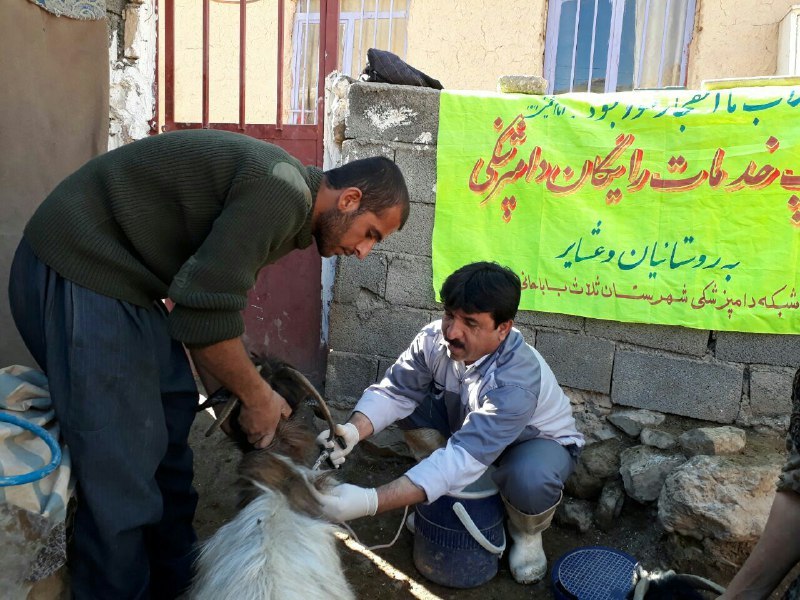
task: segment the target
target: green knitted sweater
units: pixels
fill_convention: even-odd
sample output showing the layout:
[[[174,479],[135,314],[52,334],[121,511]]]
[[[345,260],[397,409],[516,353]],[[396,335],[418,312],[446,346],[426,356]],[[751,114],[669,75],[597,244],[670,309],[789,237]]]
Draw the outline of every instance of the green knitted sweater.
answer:
[[[297,248],[311,245],[311,210],[324,173],[317,168],[306,167],[278,147],[244,135],[214,130],[192,130],[163,134],[139,140],[95,158],[61,182],[36,211],[26,227],[24,234],[38,258],[65,278],[101,294],[147,307],[156,299],[169,298],[176,304],[168,319],[171,336],[189,345],[206,345],[241,335],[244,329],[240,311],[245,308],[248,290],[254,285],[258,269]]]

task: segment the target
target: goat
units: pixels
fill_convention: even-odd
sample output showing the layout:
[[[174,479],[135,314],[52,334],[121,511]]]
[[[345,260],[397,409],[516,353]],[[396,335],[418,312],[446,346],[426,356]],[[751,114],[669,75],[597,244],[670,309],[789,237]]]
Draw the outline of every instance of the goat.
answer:
[[[308,600],[316,598],[356,599],[345,577],[336,544],[335,532],[340,529],[324,519],[310,487],[323,491],[336,484],[329,471],[313,471],[308,465],[317,447],[304,400],[310,396],[314,398],[333,432],[334,423],[325,403],[310,383],[298,372],[284,363],[265,358],[259,365],[261,374],[287,401],[293,410],[292,416],[279,424],[275,437],[268,447],[262,450],[254,450],[238,426],[238,406],[230,399],[215,424],[229,417],[232,440],[244,452],[239,467],[239,513],[201,545],[196,565],[197,572],[187,596],[193,600]]]
[[[715,598],[720,594],[724,593],[724,588],[709,580],[698,576],[686,574],[677,574],[672,571],[658,572],[647,572],[639,566],[634,576],[635,582],[634,588],[628,596],[634,600],[703,600],[708,597],[703,593],[710,592]]]

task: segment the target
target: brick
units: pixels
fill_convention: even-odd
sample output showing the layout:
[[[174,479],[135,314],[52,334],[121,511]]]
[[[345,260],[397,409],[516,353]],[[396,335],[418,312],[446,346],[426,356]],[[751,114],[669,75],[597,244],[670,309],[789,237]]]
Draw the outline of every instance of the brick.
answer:
[[[587,336],[538,330],[536,336],[536,347],[549,364],[561,385],[607,394],[610,390],[615,347],[613,342]]]
[[[378,359],[378,370],[376,378],[376,382],[381,380],[384,376],[386,372],[396,361],[397,357],[389,358],[384,358],[382,357]]]
[[[744,367],[713,361],[706,361],[625,350],[618,350],[615,357],[611,398],[614,403],[722,423],[732,423],[737,416],[741,399]]]
[[[715,354],[718,359],[728,361],[746,363],[751,363],[798,367],[800,363],[800,335],[758,334],[753,334],[734,332],[718,332],[717,337]]]
[[[520,310],[515,317],[515,324],[527,325],[537,327],[544,327],[576,331],[583,331],[585,318],[576,316],[557,313],[552,313],[537,311],[524,311]]]
[[[532,346],[536,347],[536,332],[535,328],[522,324],[515,322],[514,327],[518,329],[523,336],[526,343]]]
[[[437,311],[441,310],[441,305],[435,301],[432,283],[432,263],[431,258],[397,254],[389,255],[386,283],[386,300],[392,304],[433,310]]]
[[[436,171],[436,145],[412,144],[359,138],[345,140],[342,144],[342,163],[350,162],[354,160],[379,156],[384,156],[394,161],[403,172],[412,202],[431,204],[435,203]]]
[[[402,230],[395,233],[387,238],[380,244],[379,249],[385,252],[397,252],[420,256],[431,257],[431,249],[434,212],[434,205],[412,202],[408,219]]]
[[[128,4],[125,9],[123,17],[124,21],[124,54],[126,58],[136,61],[139,57],[134,44],[136,40],[140,23],[140,7],[134,4]]]
[[[436,183],[437,179],[436,168],[436,145],[429,145],[395,143],[396,148],[394,160],[405,176],[411,200],[415,202],[433,204],[435,200]]]
[[[332,403],[352,407],[360,397],[364,389],[374,382],[378,367],[378,359],[373,356],[335,351],[331,351],[328,356],[327,363],[325,394],[327,400]]]
[[[395,161],[395,148],[391,145],[379,140],[359,139],[349,139],[342,142],[342,163],[344,164],[355,160],[382,156]]]
[[[386,275],[388,261],[386,255],[378,252],[371,252],[363,261],[353,257],[339,257],[337,261],[334,289],[334,301],[345,304],[355,303],[361,290],[367,290],[380,297],[384,297],[386,292]]]
[[[587,334],[622,342],[689,355],[702,356],[708,352],[709,331],[681,327],[635,323],[624,323],[615,321],[592,319],[587,318],[585,325]]]
[[[792,410],[792,402],[791,398],[794,369],[771,368],[762,366],[753,366],[750,370],[750,408],[753,416],[783,416],[790,415]]]
[[[430,312],[411,308],[397,308],[379,304],[366,308],[355,306],[332,303],[330,315],[330,340],[329,347],[333,350],[363,354],[372,354],[382,356],[397,356],[405,350],[422,327],[432,320]]]
[[[439,92],[430,88],[374,83],[357,82],[349,88],[349,107],[346,123],[345,137],[350,138],[368,138],[391,141],[426,144],[435,143],[438,133],[439,107]]]
[[[542,77],[534,75],[502,75],[498,78],[497,87],[498,91],[502,93],[520,93],[534,95],[543,95],[547,93],[548,81]]]

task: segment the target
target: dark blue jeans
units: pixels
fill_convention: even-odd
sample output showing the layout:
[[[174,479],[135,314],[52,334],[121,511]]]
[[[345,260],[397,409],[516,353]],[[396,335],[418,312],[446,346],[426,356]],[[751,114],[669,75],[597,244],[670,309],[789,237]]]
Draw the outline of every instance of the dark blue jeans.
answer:
[[[492,479],[502,494],[512,506],[527,514],[541,514],[559,501],[564,484],[574,470],[579,452],[575,446],[564,447],[554,440],[535,438],[508,446],[494,463],[496,469],[492,475]],[[449,421],[444,403],[428,396],[415,410],[412,414],[398,422],[398,426],[403,430],[423,428],[432,428],[438,430],[446,439],[450,438]]]
[[[196,538],[192,524],[198,497],[192,486],[192,452],[187,443],[198,400],[196,385],[183,346],[169,337],[166,326],[167,311],[159,301],[146,308],[104,296],[68,281],[39,261],[23,238],[12,264],[9,288],[11,311],[26,345],[48,377],[49,389],[64,441],[69,449],[77,484],[77,506],[68,558],[73,598],[116,599],[176,598],[189,584]]]

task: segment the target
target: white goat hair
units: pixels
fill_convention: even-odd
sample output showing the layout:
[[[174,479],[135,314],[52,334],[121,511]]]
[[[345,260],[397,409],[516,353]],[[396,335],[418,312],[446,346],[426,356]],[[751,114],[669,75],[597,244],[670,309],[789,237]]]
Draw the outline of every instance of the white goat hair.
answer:
[[[340,528],[323,519],[317,493],[331,488],[336,482],[331,471],[312,470],[307,466],[318,451],[310,410],[306,402],[309,397],[314,400],[332,432],[335,424],[324,400],[304,376],[283,361],[265,357],[257,361],[260,374],[292,407],[292,417],[279,422],[273,439],[266,449],[254,449],[239,425],[236,398],[229,393],[227,405],[218,421],[228,418],[232,438],[243,454],[237,469],[240,513],[202,544],[196,565],[197,573],[186,596],[193,600],[355,600],[355,596],[345,578],[335,535]]]
[[[329,522],[311,517],[293,510],[284,495],[257,483],[261,493],[241,510],[234,519],[222,527],[210,538],[202,544],[197,564],[197,574],[188,595],[191,600],[313,600],[322,599],[355,600],[355,596],[344,576],[334,534],[339,528]]]

